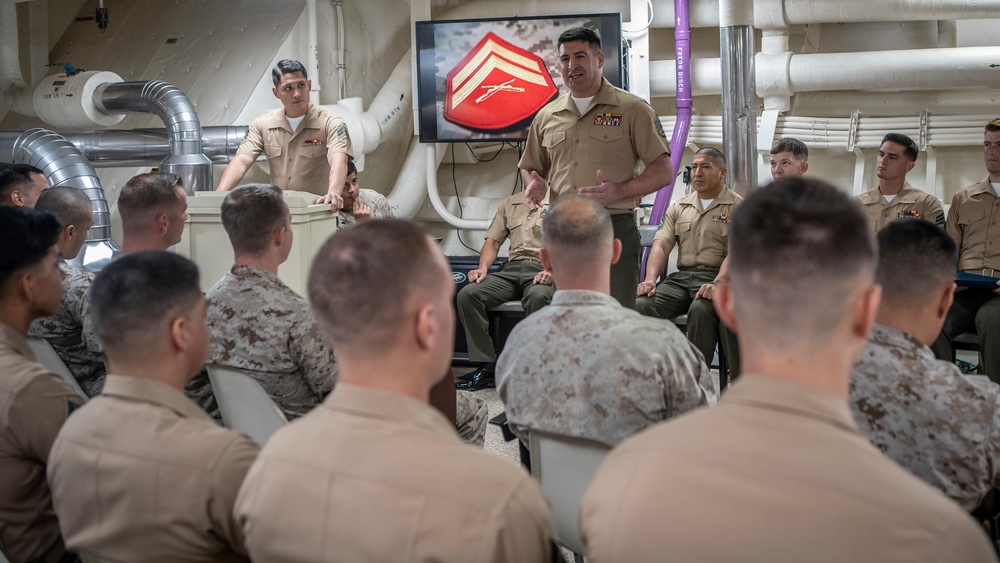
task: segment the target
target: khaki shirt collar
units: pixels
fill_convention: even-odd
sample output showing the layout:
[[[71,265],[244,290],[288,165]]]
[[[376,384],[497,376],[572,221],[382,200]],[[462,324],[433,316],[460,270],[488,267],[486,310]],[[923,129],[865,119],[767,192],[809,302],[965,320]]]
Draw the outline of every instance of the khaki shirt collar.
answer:
[[[322,404],[321,408],[352,415],[423,428],[443,437],[459,440],[454,427],[441,412],[427,404],[396,392],[353,385],[339,381],[332,393]]]
[[[4,323],[0,322],[0,341],[11,346],[14,350],[27,359],[36,362],[38,361],[28,345],[25,337],[12,327]]]
[[[826,422],[843,430],[856,434],[860,433],[851,413],[847,401],[839,399],[831,393],[810,385],[757,374],[744,374],[719,401],[718,405],[734,404],[782,412],[794,415]]]
[[[879,346],[886,348],[901,350],[906,357],[910,356],[919,357],[927,361],[932,362],[936,360],[933,352],[930,348],[913,336],[896,328],[878,324],[873,324],[869,338],[870,342]]]
[[[108,375],[101,394],[106,396],[147,403],[164,407],[171,410],[181,417],[209,421],[213,420],[182,392],[163,383],[155,381],[119,375]]]
[[[701,199],[699,194],[693,191],[677,202],[678,205],[689,205],[702,212],[707,211],[717,206],[726,205],[733,205],[736,203],[735,192],[729,188],[724,186],[722,190],[713,200],[707,209],[702,209]]]
[[[291,135],[294,135],[309,127],[316,128],[316,126],[312,123],[316,118],[319,110],[314,104],[310,103],[303,119],[296,131],[293,132],[286,116],[284,112],[284,108],[279,109],[275,114],[274,118],[269,125],[271,129],[276,128],[283,129]]]
[[[911,185],[907,181],[895,197],[891,203],[894,204],[898,203],[911,204],[917,203],[917,198],[918,194],[916,189]],[[887,205],[891,204],[884,196],[877,186],[859,198],[861,203],[866,205],[880,203]]]
[[[999,197],[993,187],[988,176],[986,178],[974,186],[969,192],[970,196],[985,194],[991,195],[994,197]]]
[[[526,205],[527,203],[524,191],[515,194],[510,200],[510,205]],[[549,203],[550,192],[548,190],[542,201],[540,202],[539,207],[543,207]]]
[[[614,106],[619,106],[619,101],[618,94],[614,87],[607,79],[602,77],[602,82],[601,87],[595,95],[586,111],[600,104]],[[559,104],[555,108],[555,113],[563,111],[568,111],[581,116],[576,105],[572,100],[572,93],[568,93],[555,103]]]

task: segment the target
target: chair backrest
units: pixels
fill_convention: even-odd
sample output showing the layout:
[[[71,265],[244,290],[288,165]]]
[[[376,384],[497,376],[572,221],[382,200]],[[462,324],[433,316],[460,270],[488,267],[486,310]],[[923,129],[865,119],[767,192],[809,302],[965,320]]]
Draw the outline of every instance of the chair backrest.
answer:
[[[87,396],[68,368],[48,341],[43,338],[29,336],[26,339],[28,345],[37,359],[45,368],[59,376],[77,392],[82,398]]]
[[[581,499],[599,466],[610,449],[607,445],[593,441],[530,430],[529,437],[532,476],[539,482],[551,503],[554,521],[562,544],[575,553],[582,554],[583,548],[577,528],[577,515]]]
[[[244,433],[262,447],[273,433],[288,423],[287,418],[255,379],[239,370],[216,365],[208,365],[207,370],[216,400],[224,423],[227,427]]]
[[[659,225],[641,225],[638,227],[640,238],[640,245],[643,247],[651,247],[654,240],[655,234],[659,227]]]

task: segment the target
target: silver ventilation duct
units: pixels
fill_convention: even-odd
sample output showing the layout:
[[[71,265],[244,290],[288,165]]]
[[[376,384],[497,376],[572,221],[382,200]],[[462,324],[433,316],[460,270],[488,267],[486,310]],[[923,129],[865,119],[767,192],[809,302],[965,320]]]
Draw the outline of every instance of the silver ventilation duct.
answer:
[[[213,187],[211,162],[203,153],[201,124],[194,106],[187,96],[174,85],[162,81],[103,83],[94,91],[94,102],[99,111],[108,114],[126,112],[152,113],[160,117],[168,131],[169,156],[159,164],[160,172],[177,174],[183,179],[185,188],[189,195],[197,191],[211,191]]]
[[[41,169],[52,186],[67,186],[81,190],[87,195],[93,206],[94,221],[81,252],[72,262],[92,270],[100,270],[119,248],[111,239],[111,217],[103,189],[93,167],[75,146],[62,136],[46,129],[30,129],[18,135],[0,137],[0,161],[28,164]]]
[[[118,130],[100,130],[84,132],[68,132],[63,134],[67,140],[74,144],[89,161],[97,167],[131,167],[156,166],[170,155],[169,131],[162,128]],[[248,126],[210,126],[202,128],[202,153],[214,164],[229,164],[247,130]],[[0,139],[10,133],[0,131]]]

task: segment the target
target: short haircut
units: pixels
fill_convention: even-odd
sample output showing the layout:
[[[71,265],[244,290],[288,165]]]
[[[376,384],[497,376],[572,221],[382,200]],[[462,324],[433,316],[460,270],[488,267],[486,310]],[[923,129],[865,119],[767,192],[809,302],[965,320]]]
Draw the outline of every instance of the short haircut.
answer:
[[[883,288],[882,304],[895,308],[917,308],[923,305],[946,285],[952,282],[957,271],[958,249],[952,238],[942,229],[924,219],[901,218],[891,222],[877,234],[879,256],[875,279]]]
[[[1000,118],[996,118],[988,122],[985,126],[985,132],[995,132],[1000,131]]]
[[[135,176],[128,181],[122,189],[117,200],[118,208],[125,228],[135,227],[134,221],[138,221],[152,213],[164,212],[180,204],[176,191],[176,187],[183,187],[181,178],[175,174],[151,173],[143,173]]]
[[[714,165],[723,169],[727,168],[725,156],[722,152],[717,149],[710,147],[706,147],[695,152],[695,155],[708,155],[712,160]]]
[[[797,159],[803,161],[808,161],[808,148],[803,142],[795,138],[789,137],[785,137],[775,141],[770,150],[770,155],[786,152],[790,152]]]
[[[8,283],[17,272],[37,264],[44,259],[58,239],[60,228],[58,220],[51,214],[33,209],[10,206],[0,206],[0,238],[3,242],[0,246],[0,294],[5,294]]]
[[[593,29],[584,27],[577,27],[566,30],[558,37],[557,47],[569,42],[582,41],[587,43],[593,48],[597,50],[601,50],[601,38],[597,31]]]
[[[353,160],[348,160],[347,167],[346,176],[350,176],[350,175],[358,172],[355,164]]]
[[[886,142],[892,142],[901,145],[904,149],[904,154],[909,161],[916,161],[919,151],[919,147],[913,139],[906,135],[899,133],[890,132],[885,135],[881,141],[880,146]]]
[[[302,73],[303,78],[308,78],[306,69],[301,62],[291,59],[283,59],[278,61],[272,71],[272,81],[275,87],[281,83],[282,74]]]
[[[797,178],[782,179],[752,193],[737,209],[733,216],[729,239],[730,280],[741,331],[762,335],[775,346],[792,346],[823,341],[843,318],[850,294],[858,289],[859,280],[873,283],[876,251],[866,217],[860,206],[842,191],[820,180]]]
[[[25,186],[30,185],[33,181],[29,174],[35,173],[44,176],[44,172],[40,168],[25,164],[13,164],[3,168],[0,172],[0,198],[6,202],[10,197],[12,192]]]
[[[92,217],[93,209],[89,197],[79,189],[63,186],[58,186],[43,191],[35,205],[35,209],[50,213],[56,217],[62,227],[83,225]]]
[[[542,233],[543,245],[550,255],[584,258],[593,255],[595,249],[600,248],[613,239],[613,229],[611,220],[606,208],[591,198],[577,195],[560,197],[557,202],[549,207],[542,225]]]
[[[90,289],[92,319],[97,337],[105,348],[112,356],[118,353],[143,353],[163,335],[159,330],[173,319],[187,312],[201,297],[198,268],[192,261],[177,254],[155,250],[147,250],[127,254],[113,261],[98,273]]]
[[[221,218],[223,226],[236,253],[256,255],[261,254],[268,246],[276,229],[288,226],[288,208],[282,197],[282,191],[276,186],[268,184],[248,184],[236,188],[226,195],[221,208]]]
[[[354,349],[375,350],[393,346],[401,325],[410,313],[412,300],[422,292],[437,292],[442,281],[436,279],[435,268],[429,267],[437,250],[425,230],[414,223],[400,220],[375,220],[361,223],[352,228],[339,230],[325,242],[315,257],[308,278],[308,296],[318,321],[336,349]]]

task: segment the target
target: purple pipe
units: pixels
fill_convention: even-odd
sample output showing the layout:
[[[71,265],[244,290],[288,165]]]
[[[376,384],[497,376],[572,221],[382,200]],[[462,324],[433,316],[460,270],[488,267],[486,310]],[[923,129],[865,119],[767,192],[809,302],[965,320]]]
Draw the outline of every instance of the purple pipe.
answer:
[[[674,172],[674,179],[656,193],[656,198],[653,202],[653,210],[649,218],[649,225],[659,225],[674,193],[674,185],[677,181],[677,171],[680,167],[691,124],[691,21],[688,9],[688,0],[674,0],[674,49],[677,60],[677,120],[674,124],[674,131],[670,138],[670,165]],[[642,252],[642,270],[639,280],[646,279],[646,260],[649,256],[649,248],[644,248]]]

